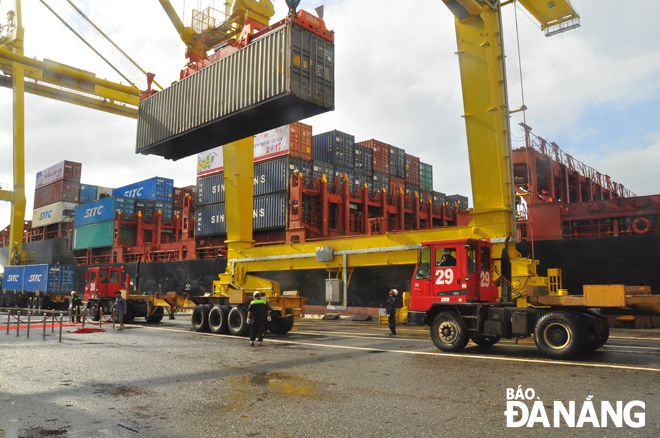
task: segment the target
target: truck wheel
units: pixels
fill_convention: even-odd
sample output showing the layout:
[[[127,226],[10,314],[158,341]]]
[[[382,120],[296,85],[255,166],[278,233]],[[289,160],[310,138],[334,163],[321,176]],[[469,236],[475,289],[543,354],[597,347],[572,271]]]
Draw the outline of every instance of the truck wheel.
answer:
[[[282,317],[278,315],[272,315],[272,321],[266,323],[266,327],[271,333],[276,334],[285,334],[289,332],[293,327],[294,323],[294,318],[292,314],[286,317]]]
[[[89,307],[91,320],[94,321],[99,321],[101,312],[99,306],[98,302],[94,301],[90,302],[89,303]]]
[[[131,305],[127,303],[127,309],[124,315],[124,323],[129,323],[135,319],[135,312]]]
[[[461,350],[467,345],[469,338],[465,325],[457,313],[450,311],[442,311],[436,315],[430,329],[431,338],[438,349],[445,352],[457,352]]]
[[[217,334],[227,333],[228,323],[228,313],[227,309],[223,306],[215,306],[210,310],[209,315],[209,328],[212,333]]]
[[[162,321],[164,313],[163,307],[161,306],[157,306],[154,310],[151,315],[145,318],[147,323],[158,323]]]
[[[243,336],[247,335],[250,329],[250,325],[247,324],[247,310],[241,306],[237,306],[232,308],[228,315],[228,327],[231,334],[238,336]]]
[[[537,323],[534,332],[534,339],[537,346],[543,353],[552,358],[559,359],[568,359],[573,357],[584,350],[586,346],[586,328],[584,323],[578,315],[564,311],[555,311],[544,314]]]
[[[496,344],[501,339],[500,336],[492,336],[478,335],[471,338],[471,340],[476,344],[481,347],[490,347]]]
[[[209,311],[208,306],[204,305],[196,305],[194,309],[193,309],[191,321],[193,329],[198,332],[209,332],[209,320],[208,322]]]
[[[8,307],[14,307],[15,303],[15,299],[14,295],[11,294],[7,294],[5,297],[5,306]]]

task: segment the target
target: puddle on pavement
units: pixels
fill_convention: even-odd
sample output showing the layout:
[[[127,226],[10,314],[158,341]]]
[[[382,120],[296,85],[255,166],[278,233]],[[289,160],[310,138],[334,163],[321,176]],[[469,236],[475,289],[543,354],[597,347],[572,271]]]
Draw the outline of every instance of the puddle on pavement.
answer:
[[[34,438],[49,437],[66,437],[69,432],[65,429],[54,430],[36,429],[24,429],[18,432],[18,437]]]
[[[90,385],[93,388],[92,393],[98,395],[109,395],[117,397],[122,396],[127,397],[132,396],[136,396],[145,394],[145,391],[141,389],[128,387],[128,386],[109,384],[98,383]]]
[[[224,407],[228,410],[249,409],[258,402],[262,401],[270,395],[292,396],[303,398],[321,398],[324,384],[315,381],[302,378],[287,373],[275,372],[265,372],[244,376],[238,376],[227,381],[230,389],[228,396],[225,399]]]

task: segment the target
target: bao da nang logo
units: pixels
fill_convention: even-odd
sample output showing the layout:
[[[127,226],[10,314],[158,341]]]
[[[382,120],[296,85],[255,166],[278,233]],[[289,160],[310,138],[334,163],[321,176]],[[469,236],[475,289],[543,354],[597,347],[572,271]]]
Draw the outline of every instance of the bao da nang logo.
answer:
[[[521,427],[534,428],[532,427],[557,428],[563,427],[576,428],[591,427],[596,428],[621,427],[640,428],[645,427],[645,403],[637,400],[625,402],[621,401],[600,401],[600,403],[592,401],[593,395],[587,396],[584,400],[563,402],[554,400],[552,408],[546,405],[536,394],[533,388],[522,389],[522,385],[517,388],[507,388],[506,394],[507,400],[507,408],[504,414],[507,420],[507,427],[517,428]]]

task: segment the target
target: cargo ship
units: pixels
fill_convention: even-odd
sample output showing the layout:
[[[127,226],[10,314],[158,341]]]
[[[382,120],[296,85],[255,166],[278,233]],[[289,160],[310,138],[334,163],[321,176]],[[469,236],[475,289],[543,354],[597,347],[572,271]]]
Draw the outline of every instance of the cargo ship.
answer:
[[[338,131],[312,135],[312,127],[298,122],[258,135],[255,142],[253,230],[255,245],[272,245],[463,225],[471,221],[467,197],[433,192],[433,168],[402,149],[374,139],[356,143],[352,135]],[[81,202],[90,201],[75,207],[72,215],[64,199],[49,223],[38,222],[42,211],[35,207],[32,223],[25,222],[24,249],[33,255],[34,263],[75,265],[75,290],[83,290],[85,270],[93,266],[122,266],[130,275],[138,275],[143,290],[153,294],[173,291],[179,294],[203,295],[226,266],[224,183],[221,147],[198,154],[197,185],[177,189],[169,179],[157,177],[111,191],[107,187],[91,196],[94,186],[79,183]],[[564,288],[577,292],[588,282],[646,285],[660,291],[660,277],[652,251],[660,245],[660,195],[638,197],[617,183],[535,136],[526,128],[528,145],[513,151],[514,173],[518,203],[518,248],[522,255],[540,260],[538,273],[545,276],[547,268],[562,268]],[[348,307],[373,309],[382,306],[390,287],[408,291],[413,265],[354,268],[348,288]],[[325,306],[325,281],[331,274],[324,270],[258,272],[255,274],[278,281],[286,290],[299,290],[310,306]],[[7,266],[7,230],[0,232],[0,264]],[[63,179],[50,182],[64,187],[76,185]],[[64,197],[67,191],[49,189],[58,196]],[[620,269],[612,270],[612,260],[616,260]],[[68,193],[67,202],[76,197]]]

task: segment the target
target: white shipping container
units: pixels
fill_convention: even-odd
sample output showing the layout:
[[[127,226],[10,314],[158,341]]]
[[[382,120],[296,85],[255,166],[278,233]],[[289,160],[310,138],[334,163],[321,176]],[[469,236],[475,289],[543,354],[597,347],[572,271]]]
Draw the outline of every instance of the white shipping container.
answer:
[[[98,186],[97,189],[97,199],[101,199],[104,198],[100,195],[102,194],[106,194],[109,198],[109,196],[113,196],[113,190],[115,189],[108,187],[104,187]]]
[[[32,224],[32,228],[39,227],[61,222],[73,222],[77,203],[61,202],[56,203],[47,205],[33,210]]]

